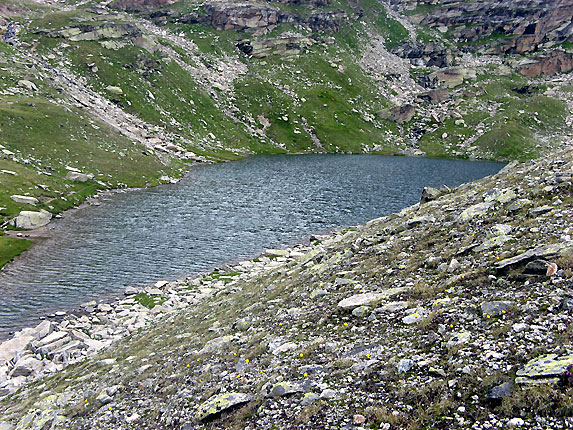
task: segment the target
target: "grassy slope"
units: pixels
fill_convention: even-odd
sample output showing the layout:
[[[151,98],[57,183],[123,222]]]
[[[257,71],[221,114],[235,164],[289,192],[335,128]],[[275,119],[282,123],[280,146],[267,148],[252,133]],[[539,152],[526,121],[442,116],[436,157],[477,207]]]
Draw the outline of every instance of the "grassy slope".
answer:
[[[28,240],[8,237],[0,237],[0,267],[1,267],[26,250],[32,245],[32,242]]]

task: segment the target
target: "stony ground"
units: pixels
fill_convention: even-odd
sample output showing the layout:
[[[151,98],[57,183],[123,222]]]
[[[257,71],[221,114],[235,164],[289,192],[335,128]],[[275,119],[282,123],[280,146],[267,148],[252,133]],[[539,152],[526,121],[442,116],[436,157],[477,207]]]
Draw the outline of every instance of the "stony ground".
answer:
[[[126,290],[127,299],[115,304],[86,304],[81,313],[22,332],[19,345],[0,346],[0,351],[7,364],[1,372],[5,394],[23,386],[1,402],[2,429],[258,428],[465,428],[570,428],[573,409],[572,369],[573,271],[573,149],[569,148],[534,162],[510,164],[498,174],[453,190],[426,190],[425,202],[362,226],[315,238],[310,245],[267,252],[257,259],[195,278],[171,283],[161,282],[146,291]]]

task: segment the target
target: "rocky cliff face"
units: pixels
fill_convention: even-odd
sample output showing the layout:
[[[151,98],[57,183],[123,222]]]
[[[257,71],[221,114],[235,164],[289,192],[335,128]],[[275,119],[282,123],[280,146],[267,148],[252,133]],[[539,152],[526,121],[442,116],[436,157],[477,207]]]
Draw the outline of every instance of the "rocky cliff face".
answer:
[[[155,9],[165,7],[174,3],[178,0],[115,0],[110,3],[109,7],[126,11],[137,12],[151,9]]]
[[[497,0],[474,2],[444,1],[437,2],[429,1],[393,1],[394,4],[411,11],[423,10],[423,13],[413,15],[417,22],[449,33],[459,42],[474,42],[494,38],[490,43],[495,53],[516,53],[520,54],[534,51],[541,46],[571,40],[573,33],[573,2],[569,0],[548,1],[544,0],[521,0],[515,1]]]

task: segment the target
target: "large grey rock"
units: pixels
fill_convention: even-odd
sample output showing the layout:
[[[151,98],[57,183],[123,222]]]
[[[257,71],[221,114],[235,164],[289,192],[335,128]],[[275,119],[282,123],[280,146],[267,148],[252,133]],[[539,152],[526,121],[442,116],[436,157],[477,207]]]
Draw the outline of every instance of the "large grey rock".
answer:
[[[338,303],[338,307],[347,310],[352,310],[360,306],[370,306],[375,305],[382,300],[402,293],[408,291],[409,288],[405,287],[398,287],[394,288],[390,288],[376,293],[367,293],[357,294],[342,300]]]
[[[411,218],[404,223],[405,228],[410,228],[423,224],[431,224],[436,222],[436,218],[432,216],[419,216]]]
[[[206,420],[224,411],[249,402],[253,399],[253,396],[248,394],[242,393],[232,392],[214,396],[199,406],[196,414],[197,420]]]
[[[407,325],[411,325],[419,322],[426,318],[428,314],[427,310],[423,308],[417,308],[417,309],[411,312],[409,312],[409,314],[402,318],[402,322]]]
[[[509,205],[508,210],[509,213],[514,213],[518,212],[523,209],[528,207],[533,203],[528,199],[520,199],[516,201],[515,201]]]
[[[29,196],[17,195],[11,195],[10,198],[14,201],[18,203],[28,204],[33,205],[37,205],[39,202],[37,198]]]
[[[19,354],[26,350],[30,344],[34,339],[34,337],[29,335],[23,335],[9,340],[0,344],[0,365],[1,365],[15,358]]]
[[[41,227],[48,224],[53,216],[49,211],[42,210],[38,212],[34,211],[21,211],[19,215],[13,220],[13,225],[18,228],[29,229],[33,229]]]
[[[509,397],[513,394],[514,386],[511,382],[506,382],[496,386],[489,390],[486,395],[486,400],[491,402],[498,403],[505,397]]]
[[[49,320],[45,320],[33,328],[26,328],[20,331],[18,335],[28,335],[32,336],[37,340],[41,339],[45,337],[52,332],[52,324]]]
[[[269,388],[267,394],[266,392],[266,397],[275,398],[297,393],[305,391],[301,384],[294,382],[289,382],[285,381],[276,384]]]
[[[44,366],[41,361],[31,356],[27,356],[17,361],[10,375],[11,377],[26,376],[39,373]]]
[[[36,85],[32,82],[24,79],[25,80],[19,80],[17,85],[28,90],[33,91],[38,91],[38,89]]]
[[[516,193],[510,189],[500,189],[496,188],[491,190],[484,194],[484,201],[487,202],[496,201],[502,203],[507,203],[513,200],[517,197]]]
[[[406,105],[395,107],[388,110],[379,112],[379,115],[383,118],[400,123],[406,123],[410,121],[413,117],[415,113],[415,109],[413,105],[407,103]]]
[[[492,206],[494,204],[491,202],[482,202],[469,207],[463,211],[461,213],[457,219],[461,222],[467,222],[471,220],[476,217],[486,214]]]
[[[515,266],[536,258],[547,258],[560,256],[573,251],[573,242],[565,242],[542,246],[532,249],[513,257],[502,260],[496,263],[495,264],[496,269],[500,270]]]
[[[351,310],[360,306],[367,306],[374,305],[384,298],[384,294],[376,293],[365,293],[361,294],[357,294],[342,300],[338,304],[339,308]]]
[[[69,171],[66,176],[66,179],[72,181],[79,182],[83,183],[88,181],[89,180],[94,178],[94,174],[87,174],[79,172],[73,171]]]
[[[487,302],[483,302],[481,305],[481,310],[483,315],[495,316],[500,316],[508,312],[513,305],[513,301],[491,301]]]

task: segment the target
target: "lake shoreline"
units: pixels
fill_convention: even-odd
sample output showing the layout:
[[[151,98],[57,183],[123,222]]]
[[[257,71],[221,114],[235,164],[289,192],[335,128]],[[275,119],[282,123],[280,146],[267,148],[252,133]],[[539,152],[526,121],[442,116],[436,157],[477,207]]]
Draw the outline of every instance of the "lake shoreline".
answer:
[[[27,267],[33,267],[35,261],[43,261],[44,255],[50,254],[56,247],[69,246],[68,242],[73,241],[76,233],[72,230],[75,226],[81,230],[87,226],[84,224],[90,224],[90,215],[83,215],[73,218],[81,210],[96,210],[91,212],[91,216],[98,213],[98,219],[104,219],[109,218],[109,206],[106,207],[107,200],[110,199],[110,203],[115,207],[123,201],[129,201],[135,198],[140,200],[139,194],[143,197],[147,195],[153,200],[157,200],[158,196],[176,192],[181,188],[180,181],[199,172],[191,169],[180,180],[178,185],[172,184],[164,184],[164,191],[157,192],[159,186],[147,189],[142,188],[138,188],[108,191],[99,194],[96,198],[88,200],[82,205],[67,212],[62,219],[57,219],[53,222],[35,232],[36,237],[39,242],[36,248],[26,253],[8,267],[4,274],[7,280],[12,276],[22,270],[28,270]],[[427,168],[436,164],[450,167],[450,163],[456,163],[451,167],[445,169],[448,170],[454,169],[463,170],[467,169],[465,161],[439,160],[428,160],[420,158],[413,158],[378,156],[365,155],[359,158],[361,156],[351,156],[341,155],[329,158],[324,158],[330,156],[311,154],[313,155],[304,155],[297,159],[302,161],[304,166],[310,163],[309,166],[313,168],[315,164],[322,167],[327,159],[331,162],[338,159],[337,163],[346,163],[346,160],[352,160],[353,169],[359,169],[357,173],[360,178],[363,174],[362,169],[370,163],[390,162],[393,167],[401,169],[404,164],[413,162],[417,164],[421,164]],[[131,285],[138,286],[145,285],[149,285],[160,279],[174,280],[191,274],[200,273],[214,268],[236,263],[246,258],[254,257],[266,247],[273,247],[273,243],[268,243],[267,246],[258,246],[252,247],[246,251],[241,251],[239,255],[235,255],[232,249],[229,250],[230,254],[226,254],[216,263],[210,263],[199,268],[190,268],[186,267],[185,270],[180,270],[178,274],[174,272],[156,275],[150,277],[142,284],[139,278],[133,278],[128,275],[119,273],[125,268],[111,269],[106,269],[107,272],[119,274],[124,286]],[[274,242],[274,246],[293,246],[304,241],[311,235],[328,233],[345,225],[354,225],[368,220],[381,214],[380,209],[369,210],[370,215],[362,217],[354,221],[338,222],[332,222],[328,225],[316,224],[306,229],[305,233],[289,233],[277,242]],[[96,294],[89,292],[84,299],[78,299],[76,303],[63,305],[62,304],[52,305],[46,304],[46,309],[42,312],[36,312],[37,317],[44,316],[60,311],[65,311],[70,312],[78,309],[79,304],[92,299],[92,298],[108,300],[121,295],[123,289],[119,289],[115,291],[103,291]],[[283,168],[281,162],[287,161],[289,165],[296,161],[291,154],[283,157],[277,156],[266,157],[262,156],[243,160],[246,165],[253,164],[256,170],[262,168],[256,163],[267,162],[264,160],[274,160],[270,167],[269,176],[274,177]],[[223,176],[218,179],[227,182],[225,175],[229,169],[236,174],[238,169],[243,169],[245,164],[227,163],[222,165],[204,166],[209,171],[213,171],[213,168],[219,170]],[[410,197],[410,202],[414,202],[418,199],[422,189],[426,182],[423,178],[418,185],[414,185]],[[129,239],[131,233],[125,229],[117,232],[120,235],[114,240],[123,241],[120,236],[127,234]],[[329,206],[338,207],[341,203],[337,199],[328,204]],[[99,285],[107,284],[109,281],[103,281],[99,284],[94,280],[94,288],[99,288]],[[236,198],[242,198],[241,192],[237,191],[241,197],[227,197],[232,201],[241,201]],[[233,204],[225,204],[231,212],[235,212]],[[170,235],[180,235],[178,229],[171,230]],[[360,203],[366,207],[370,207],[371,203],[365,200]],[[210,216],[208,207],[204,211],[207,220]],[[313,212],[309,213],[308,221],[314,218],[314,208]],[[279,224],[285,221],[281,216],[275,221]],[[188,183],[183,185],[185,187],[196,187],[196,185]],[[281,213],[280,209],[277,214],[284,213],[288,213],[289,209],[285,208]],[[217,217],[222,215],[216,211],[212,216]],[[338,175],[338,167],[333,167],[335,174]],[[367,188],[367,195],[372,194],[371,188]],[[480,163],[470,163],[471,166],[480,166]],[[307,181],[314,180],[314,174],[307,179]],[[326,201],[331,201],[333,196],[326,198],[325,196]],[[238,182],[242,183],[246,178],[240,178]],[[255,209],[255,213],[267,211],[262,209],[259,211]],[[142,203],[140,207],[145,208],[147,203]],[[143,217],[145,218],[156,215],[148,214]],[[403,206],[394,206],[396,211]],[[388,209],[382,209],[382,212],[388,213]],[[203,188],[208,185],[203,184],[198,187]],[[251,241],[252,236],[249,235],[247,240]],[[158,225],[158,226],[153,228],[165,229]],[[53,289],[57,290],[58,287],[54,285]],[[312,204],[310,199],[306,204]],[[342,206],[349,206],[348,202]],[[283,187],[282,180],[279,186]],[[76,224],[79,220],[82,224]],[[137,248],[129,248],[130,251]],[[37,301],[36,296],[32,300]],[[248,188],[253,189],[249,184]],[[219,192],[214,191],[215,195]],[[352,212],[359,210],[353,209]],[[42,285],[40,288],[45,289]],[[147,191],[151,189],[151,193]],[[51,285],[53,281],[48,283]]]
[[[313,244],[263,253],[261,257],[220,271],[174,282],[161,282],[143,291],[129,290],[127,298],[115,304],[93,304],[85,315],[28,331],[30,349],[46,351],[59,358],[68,344],[68,362],[85,361],[82,365],[65,367],[63,361],[44,362],[43,367],[59,374],[56,378],[44,377],[37,387],[22,380],[21,390],[5,400],[6,419],[15,424],[29,415],[15,406],[41,389],[49,398],[73,408],[80,402],[85,415],[66,414],[73,429],[90,420],[105,423],[108,403],[123,422],[134,413],[143,418],[147,408],[160,408],[171,394],[153,387],[177,387],[174,399],[189,391],[184,403],[175,407],[179,418],[204,429],[212,419],[226,423],[228,419],[269,422],[260,408],[269,396],[265,392],[278,386],[299,387],[283,399],[280,393],[272,400],[299,413],[299,402],[311,395],[341,423],[346,417],[337,413],[345,407],[372,420],[381,420],[361,401],[369,391],[358,382],[376,378],[378,392],[391,399],[399,398],[402,386],[415,393],[430,384],[441,384],[454,401],[460,377],[468,394],[459,404],[473,404],[484,419],[495,413],[503,424],[513,417],[473,402],[472,396],[483,396],[490,386],[515,379],[515,373],[540,354],[562,354],[568,348],[559,341],[571,316],[563,303],[569,303],[567,253],[573,251],[572,227],[562,221],[571,219],[571,163],[573,151],[546,159],[507,167],[494,175],[459,186],[426,203],[414,205],[356,227],[339,230]],[[249,394],[255,415],[230,410],[219,417],[202,411],[203,402],[215,401],[222,386],[225,392]],[[533,254],[554,262],[558,268],[522,279],[513,275],[514,270],[521,272]],[[399,417],[406,423],[417,418],[418,408],[402,409]],[[39,400],[32,409],[50,413],[61,408]],[[134,394],[155,400],[141,407],[131,402]],[[511,401],[519,402],[527,386],[519,385]],[[537,376],[517,378],[516,384],[535,384]],[[463,349],[466,353],[455,355],[456,367],[450,370],[451,352]],[[419,418],[433,421],[451,412],[448,406],[443,413]],[[23,371],[37,362],[29,361],[14,367]],[[41,330],[47,336],[50,344],[33,336]],[[541,183],[533,177],[538,171],[548,172]],[[527,423],[534,423],[536,414],[522,416]],[[105,391],[114,384],[122,384],[120,391]],[[503,354],[514,346],[521,354]],[[145,311],[141,302],[156,305]],[[523,334],[536,333],[535,342]],[[546,190],[539,195],[533,184]],[[106,398],[105,408],[96,400]],[[524,314],[536,318],[524,322]],[[545,229],[540,236],[537,225]]]

